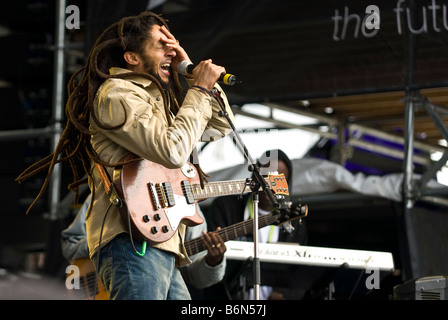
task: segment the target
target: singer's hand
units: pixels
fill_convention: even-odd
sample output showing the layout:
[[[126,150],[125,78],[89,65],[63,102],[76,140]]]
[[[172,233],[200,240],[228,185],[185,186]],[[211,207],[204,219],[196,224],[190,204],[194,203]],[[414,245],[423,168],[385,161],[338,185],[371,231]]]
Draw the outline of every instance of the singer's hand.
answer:
[[[224,67],[213,64],[211,58],[200,62],[193,70],[193,76],[195,80],[194,83],[195,85],[203,87],[210,91],[211,91],[221,75],[222,74],[227,72]]]
[[[167,37],[165,38],[161,38],[161,39],[165,44],[168,47],[172,49],[176,52],[176,56],[172,59],[171,68],[174,70],[178,70],[178,64],[183,61],[186,60],[191,62],[191,61],[186,52],[180,45],[179,43],[171,32],[164,27],[166,26],[161,26],[160,29],[162,33]]]
[[[194,85],[200,86],[208,90],[212,90],[215,84],[218,80],[222,73],[226,73],[225,68],[217,65],[213,64],[210,58],[209,60],[201,61],[193,71]],[[167,37],[161,39],[165,44],[168,47],[172,49],[176,52],[176,56],[172,59],[171,64],[171,68],[174,70],[178,70],[179,63],[185,60],[191,62],[191,61],[186,52],[179,44],[173,34],[163,26],[161,26],[160,28],[161,32]]]

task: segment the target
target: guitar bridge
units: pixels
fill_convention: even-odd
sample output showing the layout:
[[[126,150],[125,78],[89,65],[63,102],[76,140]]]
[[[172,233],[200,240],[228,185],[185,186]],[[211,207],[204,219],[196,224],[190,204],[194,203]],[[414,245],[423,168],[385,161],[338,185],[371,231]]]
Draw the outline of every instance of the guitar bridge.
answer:
[[[150,191],[152,197],[154,208],[157,210],[161,208],[161,206],[158,197],[156,187],[154,183],[155,182],[149,182],[148,185],[148,187]]]

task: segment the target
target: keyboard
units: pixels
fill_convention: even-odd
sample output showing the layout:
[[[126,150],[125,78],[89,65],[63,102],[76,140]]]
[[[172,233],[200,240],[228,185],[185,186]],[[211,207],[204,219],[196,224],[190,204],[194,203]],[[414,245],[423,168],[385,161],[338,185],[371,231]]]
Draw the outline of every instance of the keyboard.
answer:
[[[353,269],[368,269],[390,272],[394,271],[395,266],[394,263],[392,253],[388,252],[373,251],[333,248],[326,247],[304,246],[295,244],[275,243],[258,243],[258,257],[261,262],[302,265],[321,267],[341,267]],[[242,241],[227,241],[226,244],[227,249],[226,254],[227,259],[236,260],[246,260],[254,256],[254,243]]]

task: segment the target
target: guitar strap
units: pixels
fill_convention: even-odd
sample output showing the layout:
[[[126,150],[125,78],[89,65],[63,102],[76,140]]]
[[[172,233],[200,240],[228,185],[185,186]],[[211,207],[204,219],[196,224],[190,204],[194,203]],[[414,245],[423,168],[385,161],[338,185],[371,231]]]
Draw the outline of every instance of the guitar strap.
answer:
[[[104,165],[100,165],[100,164],[95,162],[95,166],[98,172],[106,193],[111,203],[117,206],[117,207],[121,207],[122,205],[122,200],[118,195],[116,191],[115,185],[113,183]]]
[[[116,188],[109,175],[104,165],[100,165],[99,163],[95,162],[95,166],[99,174],[100,178],[102,182],[107,195],[111,203],[119,208],[119,209],[123,207],[124,202],[117,193]],[[143,240],[141,252],[140,252],[135,248],[132,236],[132,229],[129,224],[129,231],[131,242],[135,252],[140,256],[144,256],[146,252],[147,242]],[[122,217],[124,220],[123,216]]]
[[[196,168],[199,175],[200,180],[199,178],[201,188],[204,189],[204,186],[205,182],[208,182],[208,178],[211,177],[205,173],[202,169],[199,164],[199,160],[197,148],[196,146],[193,150],[191,155],[190,156],[190,161]]]

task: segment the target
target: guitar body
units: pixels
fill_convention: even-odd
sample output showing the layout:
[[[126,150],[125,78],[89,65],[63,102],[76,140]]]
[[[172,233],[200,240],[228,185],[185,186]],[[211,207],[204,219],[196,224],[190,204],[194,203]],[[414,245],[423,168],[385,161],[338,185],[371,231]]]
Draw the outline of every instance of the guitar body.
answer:
[[[197,211],[196,204],[191,191],[191,184],[199,184],[199,176],[193,164],[187,163],[181,168],[169,169],[159,164],[143,159],[128,163],[122,167],[120,181],[116,183],[117,191],[125,203],[120,210],[123,221],[127,226],[130,217],[133,236],[141,241],[145,240],[152,244],[160,243],[168,240],[175,234],[180,223],[184,223],[188,225],[197,225],[205,222]]]

